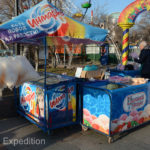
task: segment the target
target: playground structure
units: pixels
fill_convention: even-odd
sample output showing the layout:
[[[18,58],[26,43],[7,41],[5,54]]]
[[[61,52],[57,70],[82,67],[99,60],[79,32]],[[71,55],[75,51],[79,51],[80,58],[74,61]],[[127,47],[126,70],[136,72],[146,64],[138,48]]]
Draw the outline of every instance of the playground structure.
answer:
[[[70,0],[62,1],[64,0],[56,0],[58,1],[54,0],[51,0],[51,4],[52,3],[57,7],[61,6],[60,8],[62,9],[64,13],[70,15],[68,16],[73,16],[80,19],[80,21],[84,21],[83,20],[85,17],[89,8],[90,8],[92,4],[91,5],[91,0],[86,1],[86,2],[81,4],[81,8],[80,8],[77,6],[76,6],[75,2],[74,2]],[[82,2],[84,2],[83,0]]]
[[[76,12],[81,12],[81,10],[74,4],[75,3],[70,0],[67,0],[67,1],[63,3],[63,0],[57,0],[59,1],[57,2],[62,4],[62,10],[63,10],[65,14],[70,14],[70,16],[74,16],[72,15]],[[73,10],[74,10],[74,11],[73,12]]]
[[[125,65],[127,64],[128,58],[129,42],[129,29],[133,26],[138,15],[145,11],[149,11],[150,9],[150,0],[137,0],[133,2],[126,7],[121,13],[118,20],[118,24],[123,30],[123,34],[122,51],[122,64]]]

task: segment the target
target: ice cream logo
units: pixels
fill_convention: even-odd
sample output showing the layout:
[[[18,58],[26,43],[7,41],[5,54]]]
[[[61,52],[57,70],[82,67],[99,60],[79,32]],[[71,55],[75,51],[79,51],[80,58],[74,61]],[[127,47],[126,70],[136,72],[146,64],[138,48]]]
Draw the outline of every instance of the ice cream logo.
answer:
[[[109,125],[110,119],[107,115],[103,114],[102,114],[97,117],[95,115],[91,114],[91,113],[88,109],[84,108],[83,111],[83,124],[87,126],[91,127],[102,132],[106,134],[109,134]]]
[[[30,111],[28,110],[32,109],[32,100],[36,99],[35,98],[35,92],[32,92],[31,88],[29,86],[25,85],[23,88],[24,93],[23,94],[21,98],[21,104],[24,109]]]
[[[68,87],[68,93],[70,94],[74,91],[74,87],[72,85],[69,89]]]
[[[49,105],[50,103],[50,108],[53,109],[64,111],[66,108],[66,101],[65,100],[66,96],[65,92],[62,91],[65,91],[65,86],[60,86],[62,87],[57,88],[52,96],[52,101],[51,99]]]
[[[57,31],[62,25],[63,24],[67,23],[66,22],[64,15],[62,12],[60,12],[51,6],[52,5],[47,4],[45,5],[36,7],[31,14],[30,19],[27,20],[27,24],[32,28],[34,29],[37,28],[43,31],[45,31],[49,33],[50,34],[51,34]]]
[[[31,89],[28,85],[25,90],[25,94],[26,92],[24,99],[25,97],[25,101],[31,102],[30,101],[35,98],[35,93],[34,91],[33,93]]]
[[[135,110],[141,108],[145,105],[146,101],[146,94],[144,92],[140,92],[140,93],[133,94],[126,96],[126,97],[123,103],[123,107],[126,112],[131,112],[129,111]]]

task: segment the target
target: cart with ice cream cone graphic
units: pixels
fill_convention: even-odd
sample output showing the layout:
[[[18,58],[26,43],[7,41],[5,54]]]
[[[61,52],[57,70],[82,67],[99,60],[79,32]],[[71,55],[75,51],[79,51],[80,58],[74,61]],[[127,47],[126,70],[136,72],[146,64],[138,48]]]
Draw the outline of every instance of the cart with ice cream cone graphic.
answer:
[[[20,86],[20,99],[17,105],[18,109],[18,113],[24,116],[33,123],[35,124],[46,132],[50,132],[54,129],[70,125],[79,124],[77,109],[78,108],[77,103],[77,84],[75,79],[76,78],[67,76],[54,74],[52,73],[47,73],[47,85],[46,90],[43,86],[44,79],[41,75],[41,79],[35,82],[27,82]],[[45,99],[46,99],[44,102],[44,89],[46,92]]]

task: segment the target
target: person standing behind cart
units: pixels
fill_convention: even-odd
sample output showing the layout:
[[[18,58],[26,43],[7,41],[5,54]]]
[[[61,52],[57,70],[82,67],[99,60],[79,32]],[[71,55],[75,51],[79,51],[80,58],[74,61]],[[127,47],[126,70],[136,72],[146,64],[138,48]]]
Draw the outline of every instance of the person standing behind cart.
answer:
[[[150,45],[149,47],[146,41],[142,41],[141,43],[140,41],[139,48],[141,50],[140,53],[139,58],[134,58],[134,61],[141,64],[142,68],[141,66],[141,77],[145,78],[149,78],[150,80]]]

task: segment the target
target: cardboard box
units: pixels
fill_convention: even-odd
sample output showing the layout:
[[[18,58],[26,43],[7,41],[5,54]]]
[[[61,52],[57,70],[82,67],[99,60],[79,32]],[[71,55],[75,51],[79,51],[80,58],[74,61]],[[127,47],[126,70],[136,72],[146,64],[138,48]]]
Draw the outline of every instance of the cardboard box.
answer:
[[[99,70],[91,71],[82,71],[81,74],[80,78],[86,78],[90,79],[91,78],[98,79],[102,80],[105,74],[105,70],[103,69],[97,69]]]

